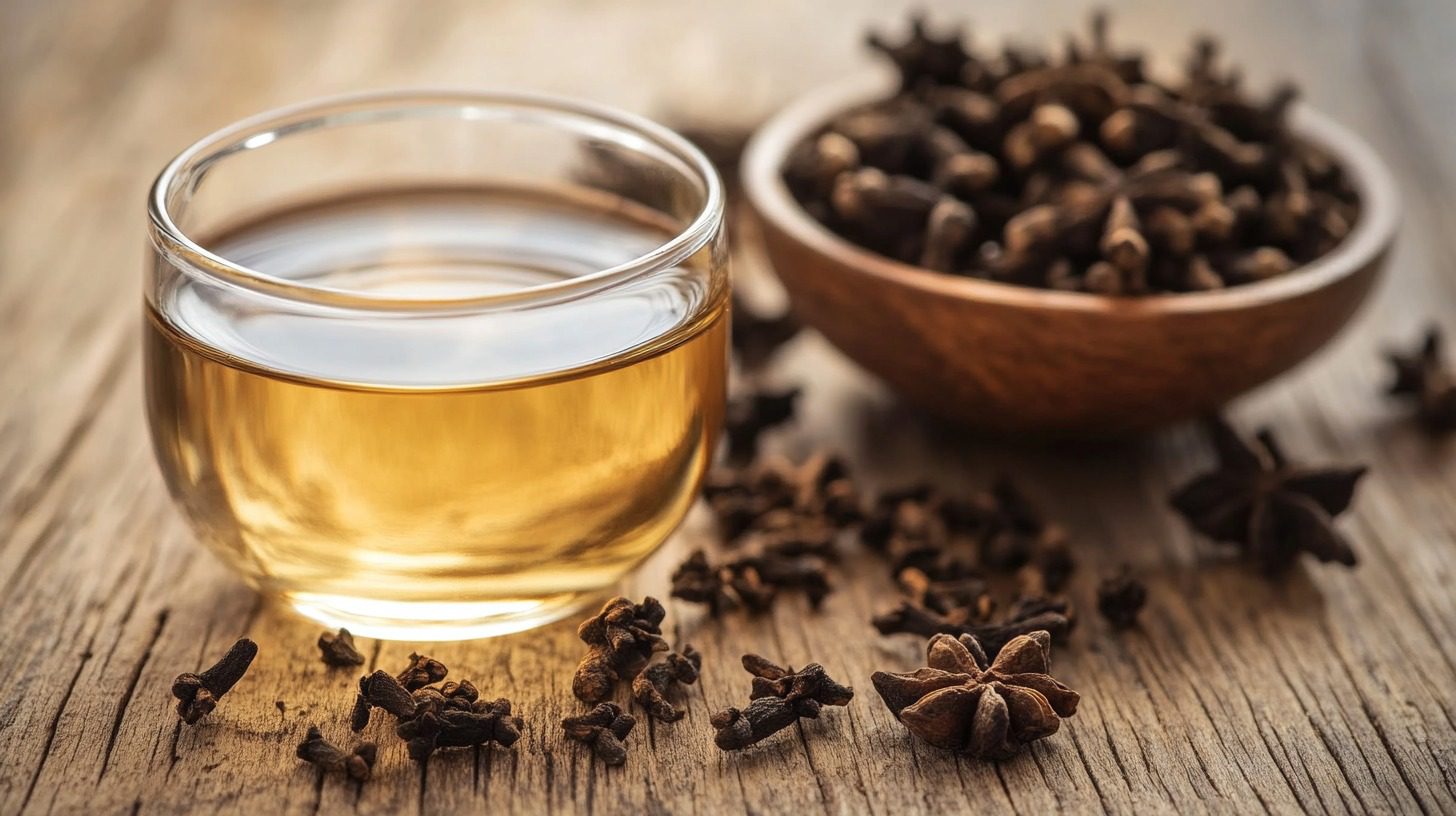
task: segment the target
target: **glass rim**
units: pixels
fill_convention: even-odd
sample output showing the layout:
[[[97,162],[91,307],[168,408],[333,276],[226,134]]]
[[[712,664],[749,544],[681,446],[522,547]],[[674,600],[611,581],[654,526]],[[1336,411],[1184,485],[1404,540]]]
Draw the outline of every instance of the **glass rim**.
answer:
[[[439,88],[407,88],[332,95],[268,110],[234,122],[195,141],[169,161],[154,181],[148,195],[149,232],[153,247],[186,274],[198,275],[213,282],[296,302],[365,311],[464,312],[543,305],[581,298],[683,263],[710,241],[723,223],[726,195],[715,167],[702,151],[681,135],[642,116],[595,103],[540,93]],[[509,120],[509,110],[545,117],[573,117],[606,126],[645,141],[684,163],[704,186],[704,199],[690,223],[650,251],[627,262],[576,277],[499,293],[445,298],[417,298],[383,295],[305,283],[273,275],[223,258],[194,239],[175,222],[169,200],[180,181],[189,179],[195,190],[210,164],[234,153],[261,148],[292,133],[323,127],[446,115],[465,121]],[[563,124],[538,117],[537,121],[560,128]]]

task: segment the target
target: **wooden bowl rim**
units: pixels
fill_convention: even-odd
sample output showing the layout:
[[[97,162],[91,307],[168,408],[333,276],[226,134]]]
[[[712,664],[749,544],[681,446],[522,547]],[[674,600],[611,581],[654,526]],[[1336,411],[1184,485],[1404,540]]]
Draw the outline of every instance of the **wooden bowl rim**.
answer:
[[[855,75],[807,94],[790,103],[755,132],[745,150],[741,176],[748,199],[759,216],[790,235],[796,241],[844,268],[931,294],[1010,306],[1089,314],[1202,313],[1239,310],[1306,295],[1356,273],[1374,261],[1393,241],[1401,211],[1392,174],[1372,147],[1352,131],[1305,105],[1296,105],[1292,122],[1295,132],[1331,152],[1346,169],[1360,197],[1360,215],[1353,230],[1333,251],[1278,278],[1207,292],[1122,296],[1048,290],[946,274],[893,260],[849,242],[814,219],[793,199],[780,173],[790,149],[845,109],[883,97],[893,89],[893,77],[880,71]]]

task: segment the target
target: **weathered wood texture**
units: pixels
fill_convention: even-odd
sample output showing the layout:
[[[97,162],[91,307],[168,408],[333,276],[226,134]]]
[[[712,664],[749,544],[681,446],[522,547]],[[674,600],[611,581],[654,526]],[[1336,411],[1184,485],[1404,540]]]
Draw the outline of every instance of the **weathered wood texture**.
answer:
[[[519,703],[528,732],[515,751],[467,751],[414,766],[399,743],[385,738],[376,780],[360,788],[298,763],[291,750],[310,721],[341,737],[354,672],[329,672],[314,657],[317,628],[259,600],[192,541],[156,477],[141,417],[137,344],[145,187],[162,162],[193,137],[245,114],[322,93],[419,82],[532,87],[587,96],[656,114],[751,121],[787,97],[858,64],[858,33],[867,20],[892,21],[900,12],[878,2],[594,3],[23,1],[0,7],[0,641],[0,812],[747,812],[1183,811],[1453,812],[1456,797],[1456,448],[1429,444],[1379,395],[1386,375],[1376,352],[1387,341],[1409,342],[1428,317],[1456,326],[1456,232],[1449,228],[1456,178],[1456,92],[1450,82],[1456,9],[1433,0],[1127,5],[1119,32],[1174,56],[1195,26],[1222,31],[1255,80],[1297,74],[1313,102],[1364,133],[1387,155],[1405,189],[1406,223],[1386,284],[1352,329],[1315,361],[1236,407],[1240,420],[1273,423],[1297,454],[1374,466],[1346,525],[1363,562],[1356,571],[1306,565],[1278,585],[1250,575],[1209,550],[1163,508],[1167,489],[1204,464],[1208,453],[1186,427],[1112,448],[1027,448],[1010,439],[970,439],[901,407],[813,335],[796,340],[773,374],[810,383],[800,423],[770,441],[791,454],[825,443],[849,452],[872,489],[928,476],[950,485],[979,483],[997,469],[1019,474],[1074,529],[1085,563],[1129,561],[1150,577],[1152,597],[1141,630],[1115,637],[1091,614],[1054,658],[1056,674],[1085,694],[1081,712],[1056,736],[1004,765],[964,761],[911,741],[867,684],[871,670],[917,666],[919,646],[907,637],[879,638],[866,620],[890,595],[882,571],[855,560],[819,615],[791,602],[764,619],[713,623],[673,602],[671,629],[703,650],[707,667],[683,722],[642,728],[623,769],[606,770],[559,733],[578,647],[567,624],[533,634],[431,649],[459,674]],[[853,703],[745,753],[722,756],[710,745],[709,712],[746,696],[736,656],[751,648],[797,664],[813,657],[860,691]],[[194,728],[179,728],[167,695],[170,677],[208,662],[244,632],[261,642],[262,658],[213,718]],[[1081,4],[982,4],[979,39],[1078,24]],[[709,533],[701,509],[629,590],[664,594],[672,560]],[[373,664],[397,667],[411,645],[366,642]],[[741,260],[743,279],[762,275],[751,250]],[[1075,599],[1091,608],[1085,574]]]

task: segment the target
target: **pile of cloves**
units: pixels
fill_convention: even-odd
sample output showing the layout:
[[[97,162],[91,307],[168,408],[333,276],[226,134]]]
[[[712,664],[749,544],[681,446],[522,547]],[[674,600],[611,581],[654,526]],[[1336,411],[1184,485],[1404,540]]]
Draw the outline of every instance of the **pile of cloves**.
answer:
[[[895,64],[901,85],[892,97],[844,112],[794,150],[783,168],[787,185],[809,213],[845,238],[883,255],[937,271],[1027,286],[1107,294],[1202,291],[1264,280],[1290,271],[1332,250],[1350,233],[1359,211],[1357,194],[1335,157],[1292,131],[1287,118],[1296,90],[1283,84],[1263,99],[1246,92],[1238,70],[1221,65],[1217,41],[1199,37],[1179,79],[1162,82],[1147,71],[1143,54],[1112,47],[1105,14],[1094,14],[1089,37],[1070,37],[1060,55],[1009,45],[996,55],[967,51],[958,33],[937,38],[918,17],[907,40],[893,43],[872,34],[868,43]]]
[[[872,624],[883,634],[911,633],[925,638],[940,634],[974,636],[992,657],[1012,638],[1043,630],[1056,639],[1065,636],[1075,621],[1070,603],[1060,594],[1076,568],[1063,527],[1045,520],[1015,484],[1003,476],[989,489],[958,498],[925,485],[881,495],[861,530],[861,541],[886,559],[904,598],[898,605],[874,617]],[[996,585],[1010,583],[1010,603],[997,596]]]
[[[831,590],[827,566],[838,558],[837,540],[842,531],[859,521],[863,513],[858,490],[842,459],[822,452],[797,465],[778,457],[762,457],[742,467],[725,466],[710,473],[703,488],[704,498],[716,517],[725,541],[738,554],[715,565],[703,551],[696,552],[677,569],[672,578],[672,597],[706,605],[713,615],[739,608],[761,613],[786,591],[801,591],[816,608]]]
[[[577,634],[589,649],[576,668],[572,686],[574,697],[595,707],[584,714],[566,717],[560,722],[568,738],[585,743],[608,765],[622,765],[626,760],[626,739],[637,720],[610,699],[620,682],[630,682],[632,697],[650,718],[662,722],[675,722],[686,714],[669,699],[675,688],[697,683],[703,659],[690,644],[671,652],[661,630],[666,611],[659,601],[649,596],[638,604],[622,596],[607,601],[598,613],[580,623]],[[665,652],[658,660],[653,656]]]
[[[409,757],[422,763],[438,749],[487,745],[493,742],[508,748],[520,738],[523,720],[512,712],[512,702],[503,698],[492,701],[481,699],[475,686],[467,680],[439,684],[449,674],[446,666],[430,657],[412,654],[408,665],[396,676],[382,669],[361,678],[350,726],[357,733],[367,727],[373,709],[383,710],[396,718],[395,734],[407,744]]]
[[[726,407],[723,430],[726,441],[726,460],[731,467],[742,467],[757,455],[760,436],[766,431],[789,422],[794,418],[801,391],[798,387],[782,387],[765,381],[764,371],[781,347],[797,335],[802,327],[790,312],[765,317],[735,295],[732,310],[732,353],[737,365],[737,375]]]

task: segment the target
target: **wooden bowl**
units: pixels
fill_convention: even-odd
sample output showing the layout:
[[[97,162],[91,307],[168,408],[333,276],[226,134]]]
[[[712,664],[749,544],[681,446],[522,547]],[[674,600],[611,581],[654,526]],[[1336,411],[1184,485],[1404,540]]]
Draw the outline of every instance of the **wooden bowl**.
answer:
[[[1351,234],[1335,251],[1279,278],[1213,292],[1123,297],[1043,290],[949,275],[901,263],[856,246],[826,229],[799,206],[781,179],[781,169],[791,148],[846,108],[884,96],[890,86],[879,77],[862,77],[809,95],[787,107],[753,135],[741,170],[747,197],[760,222],[772,264],[787,289],[794,312],[848,356],[930,411],[981,429],[1060,435],[1103,435],[1142,429],[1203,414],[1298,364],[1332,338],[1364,301],[1384,264],[1399,219],[1396,191],[1388,169],[1364,140],[1308,108],[1295,111],[1294,129],[1341,159],[1361,197],[1361,215]]]

